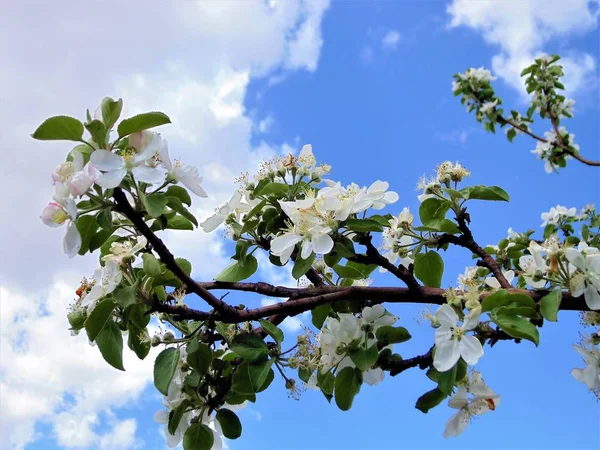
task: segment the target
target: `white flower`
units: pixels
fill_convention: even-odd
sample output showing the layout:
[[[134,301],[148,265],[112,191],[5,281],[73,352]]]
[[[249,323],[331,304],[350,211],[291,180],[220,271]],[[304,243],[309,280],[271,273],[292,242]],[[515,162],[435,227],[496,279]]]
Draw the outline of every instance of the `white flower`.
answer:
[[[483,354],[483,349],[481,343],[476,337],[465,335],[469,330],[473,330],[479,323],[480,308],[476,308],[472,310],[466,315],[463,325],[458,325],[459,318],[456,312],[448,305],[442,305],[436,313],[436,317],[440,323],[440,327],[436,330],[435,339],[436,352],[435,350],[433,365],[439,372],[444,372],[452,368],[458,361],[462,357],[468,365],[475,365],[479,359]]]
[[[376,331],[378,327],[385,326],[391,326],[397,321],[397,317],[388,313],[382,305],[378,304],[371,307],[367,306],[362,310],[361,314],[363,322],[368,324],[372,326],[372,331]]]
[[[512,227],[510,227],[507,232],[509,241],[510,240],[513,240],[518,239],[521,235],[522,234],[514,231],[513,231]]]
[[[460,83],[456,82],[458,81],[453,81],[452,84],[452,90],[454,94],[460,87]]]
[[[271,241],[271,253],[276,256],[279,256],[282,264],[285,264],[291,256],[295,248],[296,244],[301,243],[301,251],[300,255],[302,259],[307,259],[313,253],[324,255],[328,253],[332,250],[334,243],[329,233],[333,230],[328,226],[324,225],[321,218],[311,209],[315,200],[314,198],[308,198],[303,200],[299,200],[292,202],[286,202],[280,201],[281,206],[292,222],[288,227],[288,229]]]
[[[40,217],[44,224],[51,227],[58,227],[67,222],[67,229],[63,241],[63,249],[69,258],[73,258],[78,252],[82,243],[80,234],[74,222],[77,217],[77,207],[75,203],[72,199],[65,199],[63,203],[51,202],[44,208]]]
[[[571,208],[567,209],[566,207],[559,205],[555,206],[557,207],[552,207],[549,212],[543,213],[541,214],[541,218],[543,221],[541,227],[544,227],[549,224],[558,225],[561,220],[568,217],[574,217],[577,212],[576,208]]]
[[[460,386],[456,393],[450,398],[448,405],[452,408],[460,410],[450,418],[447,423],[444,432],[444,437],[457,436],[461,434],[469,424],[474,416],[479,416],[487,412],[492,411],[499,405],[500,399],[499,395],[495,394],[483,381],[478,372],[473,372],[473,381],[469,381],[465,384]]]
[[[498,280],[493,276],[485,279],[485,284],[490,287],[494,289],[499,289],[502,287],[501,286]],[[515,272],[512,270],[508,270],[510,271],[504,271],[502,272],[509,284],[512,283],[513,280],[515,276]]]
[[[398,194],[393,191],[387,191],[390,183],[378,180],[371,184],[371,186],[364,192],[357,196],[353,210],[353,212],[361,212],[369,208],[372,208],[377,210],[382,209],[389,204],[395,203],[399,198]]]
[[[94,309],[98,301],[105,296],[113,292],[117,286],[121,283],[123,276],[116,261],[112,260],[107,260],[104,267],[95,271],[93,276],[94,284],[92,288],[82,301],[82,306],[87,306],[88,314]]]
[[[170,159],[168,148],[167,140],[163,138],[159,150],[159,157],[162,165],[167,171],[170,176],[175,180],[182,183],[185,187],[200,197],[207,197],[206,193],[200,185],[202,179],[199,175],[196,167],[185,165],[178,160],[173,164]]]
[[[103,261],[107,261],[112,260],[120,265],[124,259],[133,259],[137,253],[147,245],[147,239],[143,236],[138,236],[135,244],[132,244],[132,241],[118,242],[113,242],[110,247],[109,253],[102,258]]]
[[[463,79],[481,81],[494,81],[497,77],[492,76],[490,71],[481,67],[479,69],[471,68],[467,70],[464,74],[459,74],[459,78]]]
[[[580,271],[571,274],[570,287],[571,294],[575,297],[580,297],[583,293],[587,306],[594,311],[600,309],[600,255],[595,248],[590,248],[585,244],[579,250],[574,248],[568,248],[565,253],[567,260]]]
[[[498,99],[497,99],[492,102],[485,102],[480,108],[480,112],[484,114],[488,114],[487,113],[492,111],[494,107],[498,104]]]
[[[345,353],[341,351],[341,348],[355,342],[361,342],[364,337],[364,333],[361,329],[361,323],[359,319],[352,314],[346,313],[338,313],[339,318],[327,317],[323,328],[317,337],[321,350],[320,369],[323,374],[339,363],[345,358],[350,359]]]
[[[217,209],[215,214],[204,221],[200,225],[205,232],[211,232],[217,228],[220,225],[225,222],[228,216],[232,213],[238,208],[241,203],[242,198],[242,194],[236,190],[228,202],[227,202]]]
[[[139,151],[125,150],[121,155],[102,149],[96,150],[91,154],[90,161],[94,167],[105,172],[98,176],[96,183],[106,189],[114,188],[120,185],[126,174],[130,171],[137,181],[153,184],[157,183],[164,178],[164,174],[159,171],[154,167],[148,166],[147,163],[154,155],[160,152],[161,144],[161,136],[157,133],[153,133],[151,140]]]
[[[75,197],[80,196],[87,192],[94,183],[96,179],[96,172],[93,166],[89,163],[84,166],[83,161],[84,161],[82,152],[73,152],[73,160],[64,162],[60,164],[52,175],[53,182],[55,183],[57,191],[55,198],[65,198],[65,192]]]
[[[593,348],[587,349],[581,346],[573,345],[573,347],[584,359],[586,366],[584,369],[576,368],[571,371],[572,376],[577,380],[587,385],[589,389],[593,391],[596,395],[600,395],[600,349],[594,346]]]

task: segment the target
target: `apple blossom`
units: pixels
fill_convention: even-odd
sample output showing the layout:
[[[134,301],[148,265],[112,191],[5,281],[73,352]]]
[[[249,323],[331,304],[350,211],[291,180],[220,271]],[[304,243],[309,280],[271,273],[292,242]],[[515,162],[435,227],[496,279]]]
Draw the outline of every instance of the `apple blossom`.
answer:
[[[583,294],[587,305],[591,309],[596,310],[600,309],[600,255],[595,248],[591,248],[586,246],[580,249],[568,248],[565,253],[566,258],[579,271],[572,273],[569,282],[569,287],[572,295],[578,297]]]
[[[77,218],[78,213],[76,203],[71,199],[66,199],[63,203],[51,202],[44,208],[40,217],[45,225],[52,227],[57,227],[66,223],[67,227],[63,242],[63,249],[69,258],[73,258],[78,252],[82,243],[80,234],[74,222]]]
[[[114,188],[120,185],[125,176],[130,172],[135,177],[136,181],[152,184],[158,183],[164,178],[164,174],[146,163],[157,153],[160,152],[161,144],[161,136],[157,133],[153,133],[151,138],[144,147],[138,150],[134,147],[120,151],[120,154],[102,149],[96,150],[91,154],[90,161],[94,167],[104,172],[97,176],[96,184],[106,189]]]
[[[200,197],[207,197],[206,193],[200,185],[202,179],[199,175],[196,167],[185,165],[178,160],[173,164],[170,159],[167,140],[162,137],[158,153],[162,166],[166,169],[171,178],[178,182],[180,182],[189,190]]]
[[[485,284],[493,289],[500,289],[501,287],[500,282],[493,276],[492,276],[485,279]],[[509,271],[504,271],[502,272],[509,284],[514,280],[515,276],[515,272],[512,270],[507,270]]]
[[[52,179],[57,189],[56,197],[64,199],[67,193],[75,197],[80,196],[87,192],[95,182],[97,176],[94,167],[88,162],[84,167],[84,161],[82,153],[75,150],[72,154],[73,159],[62,163],[57,167],[52,175]]]
[[[600,349],[596,346],[594,346],[590,349],[577,345],[573,345],[573,348],[583,357],[586,367],[583,369],[576,368],[571,371],[572,376],[577,380],[587,385],[590,390],[600,397]]]
[[[484,382],[479,372],[474,371],[472,375],[472,379],[461,385],[456,392],[450,399],[448,403],[449,407],[460,410],[448,420],[444,432],[444,437],[458,436],[464,431],[471,421],[473,417],[478,416],[490,411],[494,411],[499,404],[500,400],[499,395],[495,394]]]
[[[93,277],[93,286],[89,292],[82,301],[82,305],[87,307],[88,315],[93,310],[100,299],[113,292],[117,286],[121,283],[123,276],[118,264],[115,260],[107,260],[105,266],[95,271]]]
[[[109,253],[102,258],[103,261],[115,261],[119,266],[124,261],[132,260],[139,251],[146,247],[147,243],[147,239],[143,236],[138,236],[134,245],[130,239],[124,242],[113,242],[110,247]]]
[[[463,325],[458,325],[459,317],[452,307],[448,305],[442,305],[436,313],[436,317],[440,323],[440,327],[436,330],[435,337],[435,349],[433,364],[438,371],[444,372],[452,368],[458,361],[462,357],[468,365],[475,365],[479,359],[483,354],[483,349],[481,343],[476,337],[466,335],[467,332],[476,328],[479,323],[479,317],[482,309],[476,308],[470,311],[465,317]]]
[[[242,201],[242,195],[240,191],[236,190],[228,202],[217,208],[215,214],[206,219],[205,221],[200,224],[204,231],[208,233],[213,231],[220,225],[224,223],[228,216],[234,212],[240,205]]]

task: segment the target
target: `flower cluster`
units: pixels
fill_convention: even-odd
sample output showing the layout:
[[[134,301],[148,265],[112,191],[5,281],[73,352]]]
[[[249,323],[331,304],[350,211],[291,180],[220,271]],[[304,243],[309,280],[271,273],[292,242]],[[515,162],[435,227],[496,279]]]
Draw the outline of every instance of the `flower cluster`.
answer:
[[[383,326],[392,326],[398,318],[390,314],[379,304],[372,307],[365,307],[359,317],[350,313],[339,313],[337,317],[328,317],[321,331],[317,336],[320,352],[319,370],[323,373],[327,372],[334,368],[338,371],[346,367],[357,367],[352,357],[354,351],[358,349],[368,350],[377,345],[375,335],[378,329]],[[370,368],[363,373],[363,381],[370,385],[380,384],[384,377],[383,369],[377,368]]]
[[[551,173],[559,167],[565,167],[567,161],[573,158],[570,154],[566,154],[562,146],[567,146],[574,154],[579,153],[579,145],[574,143],[574,134],[568,132],[564,126],[559,127],[559,135],[553,130],[545,132],[545,141],[538,141],[535,149],[531,151],[534,154],[541,160],[545,161],[545,169],[546,173]]]

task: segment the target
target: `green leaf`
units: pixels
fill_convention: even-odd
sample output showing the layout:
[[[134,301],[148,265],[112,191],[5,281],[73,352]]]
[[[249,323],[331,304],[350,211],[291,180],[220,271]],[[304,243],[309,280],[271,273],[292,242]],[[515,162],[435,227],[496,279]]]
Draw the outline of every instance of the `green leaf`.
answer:
[[[183,450],[210,450],[214,443],[214,435],[212,430],[206,425],[198,423],[192,423],[188,429],[185,432],[183,439]]]
[[[515,138],[517,133],[515,129],[513,128],[512,128],[507,131],[507,139],[512,143],[514,139]]]
[[[194,339],[187,345],[187,355],[186,362],[191,367],[202,377],[207,373],[210,367],[213,357],[211,349],[206,345]]]
[[[253,363],[248,364],[248,371],[250,380],[253,387],[254,392],[259,392],[260,388],[264,385],[268,377],[270,372],[272,371],[271,367],[274,361],[272,360],[267,360],[259,362]]]
[[[147,356],[149,352],[151,347],[150,342],[146,341],[141,342],[140,335],[146,330],[132,322],[131,320],[128,324],[128,346],[131,350],[135,352],[139,359],[143,360]]]
[[[281,343],[284,339],[284,333],[275,325],[269,321],[264,319],[260,319],[259,322],[263,330],[271,336],[277,343]]]
[[[257,362],[262,361],[268,358],[269,352],[268,348],[264,341],[257,335],[253,333],[244,333],[236,336],[233,340],[229,348],[245,360],[251,362]]]
[[[379,266],[375,264],[364,264],[351,261],[348,261],[345,267],[348,269],[352,269],[356,271],[360,274],[360,279],[367,279],[375,269],[377,269]]]
[[[226,408],[222,408],[217,411],[216,418],[219,422],[224,436],[229,439],[236,439],[240,437],[242,433],[242,425],[238,417],[234,412]]]
[[[176,185],[172,185],[166,190],[165,195],[168,197],[175,197],[188,206],[191,206],[192,201],[189,192],[185,188]]]
[[[536,346],[539,345],[539,332],[536,326],[527,320],[523,318],[515,316],[500,314],[491,314],[492,321],[508,334],[515,338],[531,340]]]
[[[112,228],[112,212],[111,208],[107,208],[102,210],[98,213],[96,217],[97,223],[102,229],[108,230]]]
[[[494,201],[511,201],[508,193],[501,188],[497,186],[491,186],[477,185],[464,188],[460,191],[466,199],[474,199]]]
[[[498,307],[509,305],[513,303],[523,307],[535,309],[536,305],[532,298],[523,294],[510,294],[504,289],[498,289],[495,293],[484,298],[482,302],[482,312],[490,311]]]
[[[303,259],[299,254],[295,261],[292,270],[292,276],[296,279],[298,279],[305,274],[311,268],[313,263],[315,259],[315,254],[313,251],[307,259]]]
[[[378,328],[376,332],[377,341],[383,343],[382,347],[391,344],[400,343],[408,341],[411,337],[411,336],[407,329],[403,327],[395,327],[386,325]]]
[[[167,197],[167,205],[174,211],[175,211],[190,221],[196,226],[198,226],[198,222],[195,216],[184,206],[182,201],[177,197]]]
[[[124,371],[122,359],[123,346],[123,342],[121,330],[114,321],[111,320],[106,322],[105,326],[102,329],[97,335],[95,341],[105,361],[117,369]]]
[[[184,414],[186,409],[190,406],[190,402],[188,399],[184,399],[169,415],[168,424],[168,429],[169,433],[174,435]]]
[[[254,196],[265,195],[286,195],[289,191],[289,186],[282,183],[270,182],[263,187],[259,189],[258,185],[254,192]]]
[[[559,290],[555,290],[544,296],[541,300],[540,307],[541,314],[546,320],[555,322],[559,321],[557,316],[561,301],[562,297],[562,292]]]
[[[319,371],[317,373],[317,381],[319,386],[323,392],[323,393],[327,395],[332,396],[334,392],[335,379],[334,375],[330,372],[323,374]]]
[[[84,324],[88,338],[92,342],[94,341],[111,316],[116,306],[115,302],[109,299],[105,299],[97,303],[96,307],[92,311],[87,318]]]
[[[362,272],[351,266],[342,266],[338,264],[333,267],[334,271],[342,278],[354,280],[368,278],[368,277],[363,276],[363,272]]]
[[[186,259],[178,257],[179,258],[175,258],[176,263],[177,263],[182,270],[189,276],[191,275],[192,270],[192,266],[190,262]]]
[[[444,219],[440,222],[439,231],[440,231],[444,233],[453,234],[460,234],[461,232],[456,223],[448,219]]]
[[[83,124],[78,120],[74,118],[66,116],[55,116],[45,120],[34,132],[32,135],[33,138],[39,140],[58,140],[81,141],[83,136],[84,128]]]
[[[417,401],[415,407],[423,413],[427,413],[431,409],[440,404],[447,396],[447,394],[444,394],[439,388],[435,388],[432,390],[427,392],[420,397]]]
[[[447,395],[451,394],[456,380],[458,364],[457,362],[452,368],[447,371],[443,372],[438,372],[437,378],[438,386],[439,390],[443,393]]]
[[[337,375],[335,379],[335,390],[334,395],[336,404],[341,410],[346,411],[351,408],[354,398],[360,390],[362,382],[362,373],[359,369],[350,367],[344,367]]]
[[[445,218],[446,214],[450,207],[451,203],[447,200],[443,200],[435,198],[429,198],[422,202],[419,208],[419,216],[423,225],[437,229],[439,229],[441,223]]]
[[[384,227],[390,227],[390,220],[394,217],[390,214],[386,214],[388,215],[374,215],[367,218],[368,219],[377,221],[380,224]]]
[[[166,195],[159,193],[157,193],[146,197],[145,204],[148,213],[151,217],[156,218],[162,215],[164,211],[168,201]]]
[[[137,285],[129,286],[121,285],[113,291],[112,295],[116,301],[121,307],[125,308],[136,303]]]
[[[78,218],[75,223],[81,237],[81,247],[78,253],[83,256],[89,249],[89,245],[92,238],[98,228],[98,224],[94,216],[89,215],[85,215]]]
[[[373,344],[369,349],[365,349],[360,347],[349,352],[349,356],[356,366],[356,367],[362,371],[367,371],[374,365],[377,360],[378,355],[377,344]]]
[[[426,286],[431,287],[440,288],[444,269],[444,263],[442,258],[437,252],[429,251],[431,252],[417,254],[414,263],[414,273]]]
[[[171,123],[169,117],[163,113],[159,112],[149,112],[140,114],[124,120],[119,124],[117,129],[119,137],[120,138],[134,133],[166,124]]]
[[[267,389],[270,385],[274,379],[274,371],[271,369],[269,369],[265,380],[262,385],[258,388],[256,392],[258,393],[263,391]]]
[[[332,308],[331,304],[324,304],[319,306],[312,310],[312,322],[316,329],[321,329],[325,320],[328,316]]]
[[[142,255],[143,263],[143,269],[146,275],[153,277],[159,276],[163,273],[163,269],[161,268],[161,264],[158,260],[153,254],[149,253],[145,253]]]
[[[158,355],[155,361],[153,374],[154,378],[154,384],[158,391],[164,395],[168,395],[168,389],[178,364],[180,356],[180,352],[178,348],[167,348]]]
[[[256,272],[258,265],[256,258],[252,255],[247,255],[244,262],[238,261],[235,262],[229,266],[215,277],[215,281],[226,282],[239,282],[249,277]]]
[[[106,127],[109,131],[119,118],[122,111],[123,104],[123,100],[119,99],[116,101],[109,97],[106,97],[102,100],[101,105],[102,119]]]
[[[247,361],[243,361],[236,369],[233,375],[232,380],[232,388],[237,394],[248,395],[253,395],[255,391],[254,387],[250,378],[249,369],[248,370],[249,364]]]
[[[106,130],[105,126],[102,121],[98,120],[93,120],[84,125],[87,130],[94,141],[102,147],[105,143],[106,139]]]
[[[370,219],[348,219],[345,223],[345,228],[358,232],[382,232],[383,228],[381,224],[378,220]]]

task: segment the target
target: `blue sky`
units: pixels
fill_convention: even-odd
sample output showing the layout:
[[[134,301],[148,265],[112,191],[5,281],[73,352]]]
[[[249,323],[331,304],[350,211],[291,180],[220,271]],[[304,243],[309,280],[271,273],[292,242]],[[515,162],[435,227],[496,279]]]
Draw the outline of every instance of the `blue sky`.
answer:
[[[473,233],[481,244],[491,244],[506,236],[507,228],[540,230],[540,214],[556,204],[580,207],[591,202],[600,205],[600,177],[593,169],[574,162],[559,174],[548,175],[530,152],[536,143],[521,135],[510,145],[502,131],[495,135],[487,134],[451,93],[452,75],[470,67],[491,66],[494,57],[512,61],[539,52],[566,54],[578,76],[570,80],[576,104],[576,118],[565,123],[589,159],[600,158],[598,67],[589,65],[588,54],[597,65],[600,43],[596,18],[591,25],[583,2],[555,6],[563,9],[564,20],[531,12],[539,2],[520,12],[532,20],[519,23],[519,9],[499,20],[494,6],[477,11],[458,1],[453,15],[446,11],[452,2],[391,2],[335,2],[323,11],[316,28],[323,45],[299,63],[292,56],[273,62],[265,55],[246,62],[245,47],[222,47],[223,55],[209,57],[217,73],[224,58],[227,70],[247,72],[249,79],[238,88],[233,77],[223,101],[230,106],[244,106],[234,119],[216,123],[208,137],[199,132],[196,141],[182,138],[176,124],[161,131],[190,159],[207,164],[213,159],[231,158],[230,170],[251,166],[257,158],[257,148],[269,147],[276,152],[310,143],[318,160],[333,165],[332,179],[367,185],[378,179],[389,181],[401,200],[386,211],[396,213],[406,206],[417,212],[416,183],[422,174],[431,174],[437,164],[445,160],[459,161],[473,172],[469,184],[501,185],[511,196],[511,203],[474,202],[470,207]],[[502,399],[499,409],[475,421],[460,438],[444,440],[442,430],[453,411],[444,404],[424,415],[413,407],[417,397],[434,386],[419,369],[410,370],[375,387],[364,386],[351,411],[341,412],[317,391],[306,391],[299,401],[291,400],[279,379],[240,415],[245,430],[241,439],[228,443],[230,449],[243,449],[550,448],[597,448],[600,444],[600,412],[596,398],[570,376],[570,370],[583,364],[571,345],[579,340],[579,316],[563,311],[557,324],[547,324],[541,331],[541,345],[500,343],[486,352],[477,367]],[[121,420],[135,419],[134,435],[145,449],[164,449],[162,430],[151,418],[160,406],[160,397],[148,380],[140,378],[124,406],[115,400],[88,411],[80,405],[91,393],[71,381],[54,394],[63,399],[36,416],[23,415],[36,432],[16,443],[16,431],[8,448],[47,449],[70,448],[54,415],[67,411],[80,427],[83,415],[94,414],[93,439],[79,437],[86,448],[118,448],[100,440]],[[165,45],[124,69],[112,82],[118,94],[137,96],[144,88],[123,80],[148,66],[163,65],[177,52],[177,61],[190,70],[170,84],[154,72],[145,76],[146,84],[174,92],[191,80],[208,89],[223,88],[197,69],[206,49],[195,52],[192,44],[180,43],[179,51]],[[414,339],[395,348],[406,358],[423,353],[431,346],[434,330],[416,322],[421,306],[395,305],[389,308],[412,333]],[[507,108],[526,109],[509,66],[496,60],[496,89]],[[231,248],[221,240],[195,236],[188,243],[209,248],[196,259],[223,266]],[[471,262],[469,252],[454,248],[447,253],[444,284],[456,284],[456,278]],[[151,105],[179,118],[197,111],[167,102],[164,95],[135,101],[136,107]],[[227,197],[232,178],[204,174],[218,201]],[[497,43],[495,35],[512,36],[526,25],[530,27],[520,48],[508,38]],[[24,284],[3,267],[4,283],[22,294]],[[72,261],[60,271],[63,280],[78,279],[77,264]],[[209,147],[222,138],[232,147],[243,143],[249,150],[238,154],[225,147]],[[49,292],[40,290],[31,305],[51,303]],[[63,106],[70,115],[81,114],[79,99]],[[11,390],[9,368],[5,358],[0,375]],[[45,110],[57,115],[51,96],[42,101]],[[397,285],[396,279],[377,275],[377,284]],[[90,107],[98,100],[95,89],[82,103]],[[62,154],[57,149],[44,169],[53,167]],[[196,275],[209,279],[211,268],[195,269]],[[186,249],[185,236],[172,242],[176,249]],[[397,42],[383,44],[390,32],[398,33]],[[542,135],[549,125],[541,122],[533,128]],[[258,123],[269,116],[272,123],[261,131]],[[57,280],[57,272],[48,272],[43,281]],[[47,253],[61,255],[55,241]],[[88,94],[89,85],[81,81],[82,96]],[[245,305],[259,305],[260,298],[244,301]],[[67,58],[55,61],[56,66],[68,65]],[[6,423],[21,416],[10,413]],[[13,290],[3,292],[3,304]],[[62,89],[66,81],[52,80]],[[34,395],[45,396],[43,386]]]

